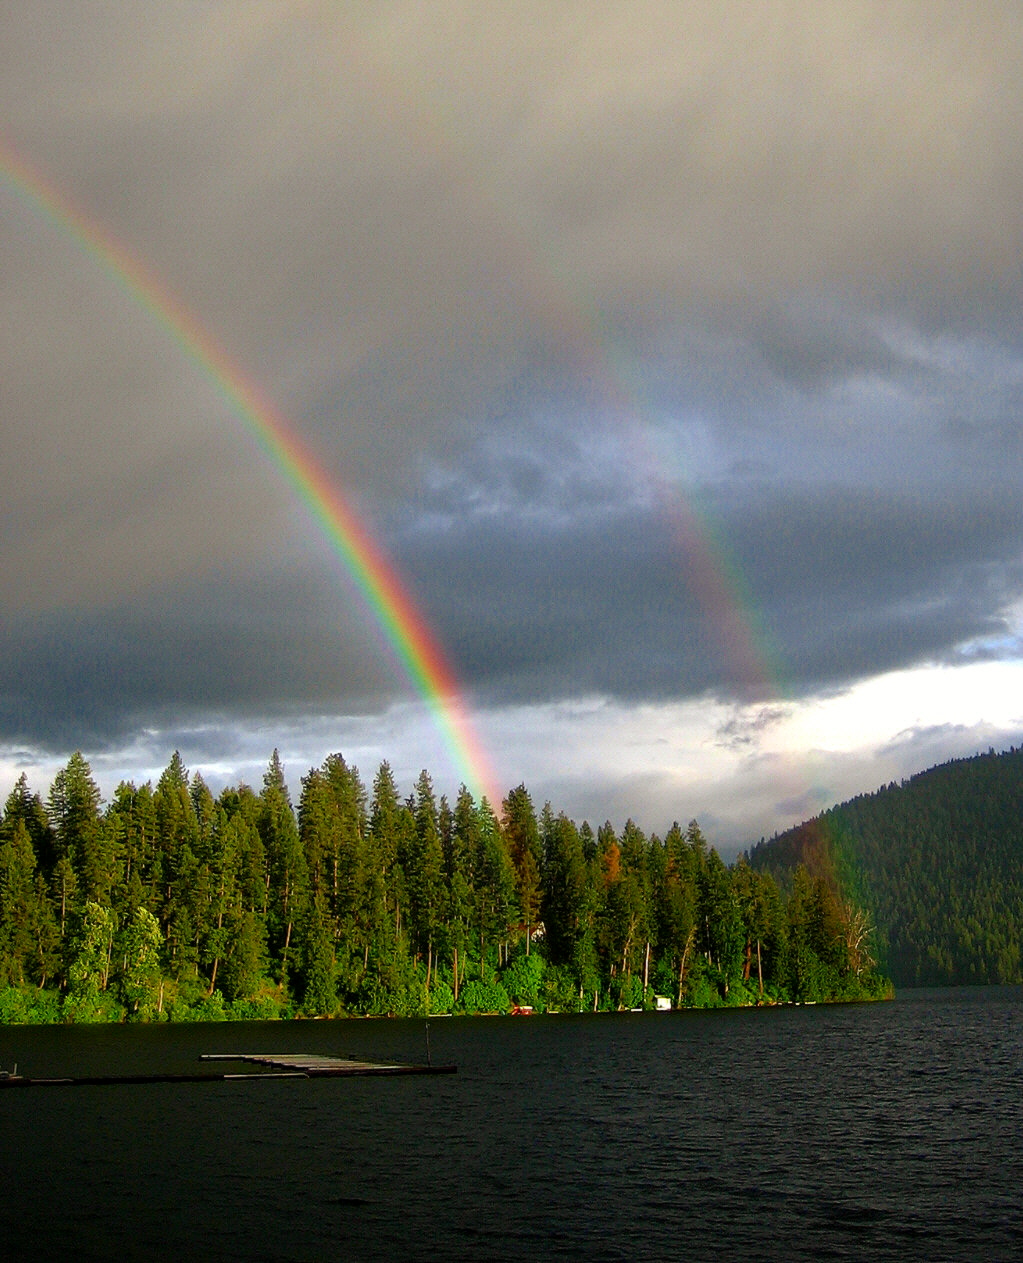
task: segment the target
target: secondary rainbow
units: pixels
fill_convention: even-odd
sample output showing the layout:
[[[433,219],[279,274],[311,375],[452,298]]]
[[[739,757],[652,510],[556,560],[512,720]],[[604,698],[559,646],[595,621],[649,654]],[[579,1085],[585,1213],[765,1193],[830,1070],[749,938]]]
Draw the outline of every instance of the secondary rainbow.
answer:
[[[351,49],[363,73],[373,74],[376,97],[397,106],[420,154],[428,155],[445,172],[464,203],[471,206],[478,221],[491,226],[490,252],[517,281],[535,319],[556,340],[560,354],[574,359],[579,379],[597,392],[634,462],[648,479],[661,513],[672,532],[687,582],[712,623],[722,658],[734,682],[758,698],[784,696],[783,671],[739,565],[732,559],[723,538],[683,489],[683,480],[654,452],[648,438],[650,428],[638,381],[610,338],[601,315],[532,230],[516,220],[512,207],[472,173],[474,168],[458,139],[459,123],[446,120],[440,98],[424,91],[391,57],[387,47],[353,39]]]
[[[457,773],[476,797],[487,796],[494,808],[500,807],[499,791],[486,753],[474,729],[460,685],[437,640],[395,568],[358,514],[302,443],[286,419],[251,376],[234,361],[188,307],[168,287],[156,273],[9,146],[0,139],[0,180],[25,204],[95,260],[120,288],[170,334],[181,350],[206,375],[274,467],[290,485],[354,583],[396,661],[430,711]]]

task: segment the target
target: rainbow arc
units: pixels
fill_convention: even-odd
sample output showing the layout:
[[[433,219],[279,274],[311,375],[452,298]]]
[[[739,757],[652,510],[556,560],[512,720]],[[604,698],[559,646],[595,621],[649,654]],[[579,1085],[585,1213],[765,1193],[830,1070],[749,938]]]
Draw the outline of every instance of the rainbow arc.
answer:
[[[455,770],[476,798],[486,796],[499,809],[500,793],[486,752],[474,728],[464,692],[440,644],[396,568],[359,514],[303,443],[290,422],[196,316],[149,266],[5,143],[0,140],[0,180],[33,214],[40,215],[88,256],[176,342],[182,353],[206,375],[282,479],[288,484],[354,584],[399,667],[428,708]]]

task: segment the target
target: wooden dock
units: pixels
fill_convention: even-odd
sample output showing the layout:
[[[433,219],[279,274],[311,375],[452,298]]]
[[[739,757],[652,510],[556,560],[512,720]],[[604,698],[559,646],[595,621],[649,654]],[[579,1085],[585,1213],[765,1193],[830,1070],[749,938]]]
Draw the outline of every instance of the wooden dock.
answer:
[[[0,1071],[0,1089],[18,1087],[98,1086],[126,1084],[235,1082],[285,1078],[335,1078],[365,1076],[388,1076],[452,1074],[457,1072],[456,1065],[411,1064],[392,1062],[373,1062],[315,1054],[204,1054],[198,1059],[203,1062],[247,1063],[262,1068],[253,1070],[211,1070],[158,1073],[53,1077],[35,1077]]]
[[[453,1065],[443,1065],[370,1062],[317,1054],[202,1054],[201,1061],[235,1061],[271,1067],[275,1072],[306,1077],[343,1077],[373,1075],[399,1075],[456,1073],[457,1067]],[[239,1077],[253,1077],[252,1073],[243,1073]]]

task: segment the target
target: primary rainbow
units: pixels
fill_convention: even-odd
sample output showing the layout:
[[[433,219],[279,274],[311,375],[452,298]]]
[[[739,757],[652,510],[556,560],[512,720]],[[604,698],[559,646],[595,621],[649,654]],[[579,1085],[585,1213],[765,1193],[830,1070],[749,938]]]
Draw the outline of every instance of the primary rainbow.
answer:
[[[429,709],[456,771],[476,797],[487,796],[496,810],[502,801],[485,751],[474,730],[460,686],[438,642],[393,565],[354,510],[305,447],[284,416],[187,307],[147,265],[0,139],[0,179],[16,196],[94,259],[133,301],[145,309],[172,337],[184,354],[202,369],[276,470],[289,483],[353,581],[397,662]]]

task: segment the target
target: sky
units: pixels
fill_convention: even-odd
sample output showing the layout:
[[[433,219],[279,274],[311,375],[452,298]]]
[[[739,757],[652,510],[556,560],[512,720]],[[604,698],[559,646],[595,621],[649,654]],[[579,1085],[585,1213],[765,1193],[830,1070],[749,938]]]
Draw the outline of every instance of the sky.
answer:
[[[175,750],[214,787],[260,780],[275,747],[292,784],[337,750],[370,781],[385,758],[406,791],[424,766],[447,796],[486,760],[497,792],[519,785],[576,819],[660,831],[695,817],[725,855],[840,801],[951,758],[1019,743],[1023,730],[1023,275],[1023,14],[1016,3],[472,3],[55,3],[0,3],[0,617],[0,794],[23,772],[44,798],[55,771],[81,748],[108,797],[120,779],[155,781]],[[160,283],[240,381],[258,390],[390,561],[450,665],[473,733],[454,745],[309,507],[160,308],[86,246],[84,225]],[[69,214],[47,214],[44,188]]]

